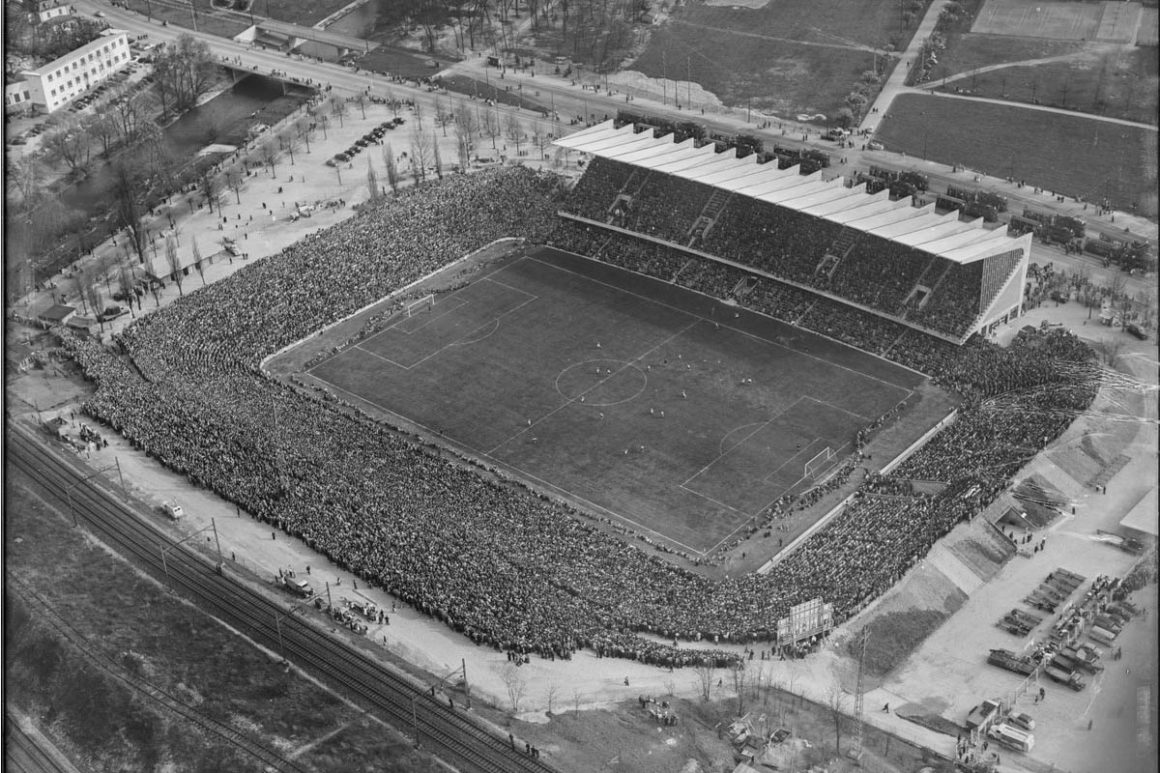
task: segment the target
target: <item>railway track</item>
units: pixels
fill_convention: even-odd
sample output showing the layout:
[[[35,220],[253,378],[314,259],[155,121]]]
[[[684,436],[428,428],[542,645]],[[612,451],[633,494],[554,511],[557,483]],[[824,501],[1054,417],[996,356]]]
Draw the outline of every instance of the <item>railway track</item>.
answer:
[[[4,770],[13,773],[76,773],[76,768],[63,762],[36,743],[34,739],[24,732],[19,723],[10,713],[5,716],[5,733]]]
[[[12,423],[7,441],[9,463],[22,472],[45,496],[70,510],[73,517],[143,570],[172,587],[206,611],[283,657],[335,686],[400,730],[410,730],[419,744],[459,770],[486,773],[546,773],[556,770],[540,759],[529,757],[470,715],[431,696],[423,686],[346,645],[341,640],[249,588],[216,571],[212,564],[160,533],[102,487],[101,482],[85,478],[88,470],[58,455],[28,429]]]

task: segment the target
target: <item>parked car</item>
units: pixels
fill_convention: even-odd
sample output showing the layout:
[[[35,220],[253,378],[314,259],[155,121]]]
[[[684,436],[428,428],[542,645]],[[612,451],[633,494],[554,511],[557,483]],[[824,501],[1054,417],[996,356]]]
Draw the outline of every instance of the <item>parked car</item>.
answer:
[[[1148,335],[1139,326],[1133,323],[1129,323],[1125,328],[1128,333],[1140,340],[1148,340]]]
[[[161,506],[161,511],[172,520],[176,521],[181,519],[184,515],[182,507],[176,503],[165,502]]]
[[[1035,729],[1035,723],[1034,719],[1025,713],[1015,713],[1008,716],[1006,721],[1011,724],[1021,729],[1030,731]]]
[[[110,305],[98,316],[98,320],[102,322],[110,321],[128,313],[126,309],[118,305]]]
[[[875,140],[872,140],[867,143],[867,149],[875,151],[882,150],[884,149],[884,145],[880,142]]]

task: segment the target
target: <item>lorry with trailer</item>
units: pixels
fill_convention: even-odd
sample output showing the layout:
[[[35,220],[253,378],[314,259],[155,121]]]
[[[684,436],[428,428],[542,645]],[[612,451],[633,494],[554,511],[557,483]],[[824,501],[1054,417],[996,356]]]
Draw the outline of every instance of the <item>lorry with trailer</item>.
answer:
[[[1046,667],[1044,671],[1047,676],[1053,680],[1075,691],[1081,691],[1086,687],[1086,683],[1076,672],[1058,664],[1054,660]]]
[[[1025,676],[1033,673],[1039,665],[1031,658],[1017,655],[1009,650],[1003,649],[991,649],[987,661],[988,663]]]

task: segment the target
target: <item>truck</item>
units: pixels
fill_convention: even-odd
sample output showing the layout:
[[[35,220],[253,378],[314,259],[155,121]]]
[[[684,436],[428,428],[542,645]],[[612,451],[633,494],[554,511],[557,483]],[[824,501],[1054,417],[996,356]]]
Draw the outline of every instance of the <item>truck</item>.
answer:
[[[969,730],[980,729],[985,731],[997,720],[1001,708],[998,701],[986,700],[972,708],[968,714],[965,725]]]
[[[991,649],[987,661],[988,663],[1022,675],[1031,675],[1037,667],[1037,663],[1029,657],[1014,655],[1016,654],[1006,649]]]
[[[1086,682],[1073,671],[1068,671],[1053,662],[1045,668],[1046,675],[1055,681],[1066,686],[1075,691],[1080,691],[1086,687]]]
[[[1114,641],[1116,635],[1098,625],[1093,625],[1088,632],[1089,637],[1098,643],[1109,647]]]
[[[1100,655],[1099,651],[1089,645],[1083,644],[1083,645],[1068,647],[1064,649],[1062,654],[1068,657],[1077,664],[1079,668],[1089,673],[1097,673],[1103,670],[1103,666],[1099,663]]]
[[[1108,531],[1100,529],[1097,532],[1097,540],[1110,544],[1126,552],[1137,555],[1143,552],[1145,548],[1144,544],[1138,540]]]
[[[308,598],[314,595],[313,587],[306,580],[296,578],[293,573],[287,572],[280,572],[277,578],[276,583],[291,593],[302,598]]]

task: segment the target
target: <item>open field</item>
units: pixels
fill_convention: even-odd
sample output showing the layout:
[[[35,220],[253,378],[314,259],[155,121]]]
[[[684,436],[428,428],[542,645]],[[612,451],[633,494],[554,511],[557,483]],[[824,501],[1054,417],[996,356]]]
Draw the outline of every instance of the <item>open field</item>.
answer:
[[[666,24],[654,31],[644,52],[630,67],[651,76],[694,81],[716,95],[725,105],[742,106],[751,100],[752,107],[787,114],[802,112],[834,114],[842,105],[842,101],[862,73],[875,67],[874,48],[885,48],[896,35],[904,45],[912,33],[899,30],[899,5],[890,2],[842,3],[829,0],[815,4],[806,0],[785,0],[758,9],[686,4]]]
[[[998,177],[1009,177],[1070,196],[1097,202],[1107,196],[1116,208],[1131,210],[1134,204],[1139,215],[1155,215],[1157,208],[1156,132],[1092,119],[1006,105],[915,94],[899,95],[877,134],[887,148],[951,165],[957,164]]]
[[[933,70],[933,81],[984,67],[1044,58],[1078,54],[1087,48],[1086,44],[1078,41],[1037,38],[1015,38],[994,34],[980,34],[972,32],[958,36],[954,47],[941,53],[938,64]]]
[[[631,67],[652,77],[666,77],[695,81],[730,107],[751,105],[754,109],[786,115],[801,113],[834,115],[844,104],[843,100],[863,72],[874,68],[874,53],[849,48],[814,46],[735,33],[727,30],[706,29],[672,23],[655,33],[650,45]]]
[[[710,550],[787,492],[804,488],[804,463],[828,447],[841,456],[857,430],[913,394],[925,379],[922,375],[767,318],[734,323],[732,308],[702,296],[565,253],[540,249],[508,263],[413,316],[398,319],[388,328],[310,369],[310,375],[352,397],[369,412],[403,420],[533,482],[627,522],[696,554]],[[926,427],[911,426],[914,438]]]
[[[159,24],[162,20],[170,25],[192,29],[195,22],[188,3],[168,2],[157,0],[125,0],[126,7],[150,18]],[[197,10],[196,28],[201,32],[231,39],[251,25],[242,16],[228,15],[211,9],[209,0],[194,0]]]
[[[349,0],[314,0],[308,3],[297,0],[252,0],[251,11],[255,19],[266,18],[308,26],[312,26],[336,11],[349,4]],[[249,26],[247,12],[227,13],[211,5],[211,0],[191,0],[197,11],[197,27],[200,31],[231,38]],[[194,24],[188,0],[124,0],[127,7],[144,15],[148,14],[158,20],[165,20],[176,26],[192,28]]]
[[[948,83],[944,90],[960,89],[975,96],[1006,99],[1015,102],[1047,105],[1155,125],[1160,87],[1157,59],[1155,49],[1094,46],[1067,60],[1025,66],[1014,66],[977,74]],[[957,67],[958,72],[968,70],[974,67]]]

